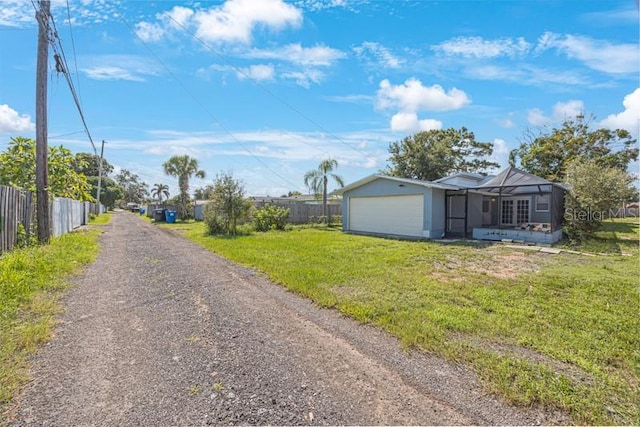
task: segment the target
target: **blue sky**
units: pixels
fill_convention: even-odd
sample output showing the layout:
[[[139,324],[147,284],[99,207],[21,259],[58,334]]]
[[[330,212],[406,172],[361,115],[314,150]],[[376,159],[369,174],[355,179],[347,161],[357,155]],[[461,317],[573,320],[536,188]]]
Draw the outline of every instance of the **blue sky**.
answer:
[[[52,9],[64,51],[93,141],[106,140],[105,157],[116,166],[139,174],[148,184],[165,183],[177,194],[176,180],[163,174],[162,163],[175,153],[195,156],[208,176],[204,180],[193,179],[191,189],[211,182],[217,173],[229,172],[244,182],[247,194],[277,196],[293,190],[305,192],[302,175],[329,156],[339,162],[338,172],[348,183],[383,169],[387,165],[389,144],[421,130],[467,126],[480,141],[494,142],[494,159],[506,166],[508,155],[527,131],[560,124],[564,118],[583,112],[595,115],[594,126],[628,129],[637,139],[640,125],[639,32],[638,4],[635,0],[483,1],[237,0],[207,2],[87,0],[52,1]],[[34,136],[37,27],[32,2],[0,0],[0,149],[5,149],[10,136]],[[52,59],[49,77],[49,144],[66,146],[75,152],[92,151],[63,75],[56,74]]]

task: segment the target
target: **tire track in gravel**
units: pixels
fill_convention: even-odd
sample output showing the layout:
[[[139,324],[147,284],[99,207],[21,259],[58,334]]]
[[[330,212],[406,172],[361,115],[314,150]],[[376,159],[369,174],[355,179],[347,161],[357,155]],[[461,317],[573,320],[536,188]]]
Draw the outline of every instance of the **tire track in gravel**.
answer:
[[[33,359],[32,381],[14,404],[12,425],[225,425],[236,424],[277,425],[542,424],[567,423],[563,415],[511,407],[483,391],[472,372],[434,356],[400,350],[397,341],[378,329],[358,324],[333,310],[321,309],[246,268],[235,265],[170,232],[164,232],[129,213],[116,213],[101,238],[102,252],[63,299],[66,309],[53,340]]]

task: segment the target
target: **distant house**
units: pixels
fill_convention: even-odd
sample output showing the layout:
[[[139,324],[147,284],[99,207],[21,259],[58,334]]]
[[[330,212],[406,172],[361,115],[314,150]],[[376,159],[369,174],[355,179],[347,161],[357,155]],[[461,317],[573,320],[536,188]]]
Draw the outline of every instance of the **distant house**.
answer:
[[[460,173],[433,181],[426,181],[393,177],[382,175],[371,175],[333,192],[343,196],[342,214],[344,231],[374,235],[423,238],[463,237],[488,240],[512,239],[535,243],[554,243],[562,237],[563,204],[565,188],[560,184],[551,182],[513,167],[509,167],[496,176],[488,177],[476,174]]]

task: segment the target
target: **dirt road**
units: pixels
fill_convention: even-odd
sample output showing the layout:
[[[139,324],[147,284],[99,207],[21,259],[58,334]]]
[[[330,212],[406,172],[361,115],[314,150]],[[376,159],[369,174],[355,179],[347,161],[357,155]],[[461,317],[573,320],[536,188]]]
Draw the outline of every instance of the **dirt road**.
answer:
[[[15,403],[13,425],[225,425],[232,424],[283,425],[316,424],[398,425],[417,424],[547,424],[560,421],[540,412],[509,407],[481,389],[471,372],[435,357],[402,351],[395,340],[379,330],[355,323],[332,310],[320,309],[251,271],[228,262],[170,232],[164,231],[128,213],[116,213],[101,238],[102,250],[96,262],[87,269],[63,300],[66,309],[53,340],[33,359],[33,380]]]

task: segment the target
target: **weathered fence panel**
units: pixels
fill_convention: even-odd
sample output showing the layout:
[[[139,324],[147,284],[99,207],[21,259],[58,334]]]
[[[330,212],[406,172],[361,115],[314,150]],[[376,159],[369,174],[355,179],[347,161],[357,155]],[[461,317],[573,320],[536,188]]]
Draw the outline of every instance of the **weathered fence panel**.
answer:
[[[323,214],[323,204],[317,203],[283,202],[278,200],[274,200],[269,202],[263,202],[255,203],[256,208],[261,208],[267,205],[271,205],[289,209],[289,213],[288,222],[292,224],[304,224],[314,222],[316,218],[321,218]],[[329,216],[334,217],[342,214],[342,204],[333,202],[327,204],[327,209]]]
[[[9,186],[0,186],[0,253],[9,251],[17,245],[19,238],[19,225],[23,226],[26,240],[30,239],[35,227],[35,213],[36,205],[33,193]],[[104,206],[88,202],[82,202],[66,198],[54,198],[53,202],[50,207],[51,232],[52,236],[56,237],[74,230],[83,225],[89,224],[90,214],[105,212]]]
[[[8,251],[12,249],[17,245],[19,236],[19,227],[21,223],[24,228],[25,238],[29,239],[31,234],[35,207],[33,195],[31,192],[25,191],[17,188],[5,186],[0,186],[0,253]]]
[[[95,204],[87,202],[82,202],[67,198],[54,198],[51,209],[52,236],[56,237],[70,232],[89,222],[89,213],[97,208],[90,206]]]
[[[289,209],[289,215],[288,222],[292,224],[302,224],[312,222],[314,218],[320,218],[323,214],[323,206],[320,204],[308,204],[295,203],[291,204],[284,204],[279,206]],[[327,204],[328,215],[333,216],[341,215],[341,205],[337,204]]]

